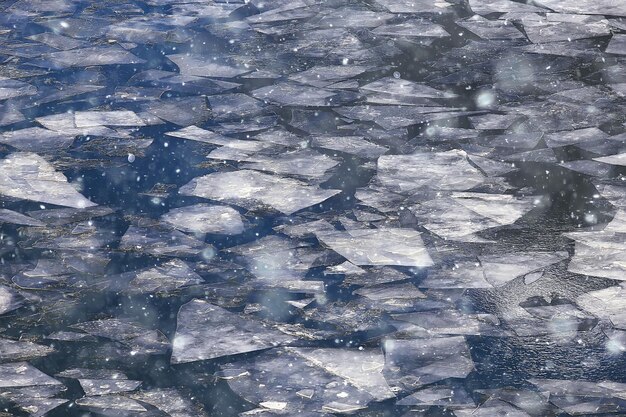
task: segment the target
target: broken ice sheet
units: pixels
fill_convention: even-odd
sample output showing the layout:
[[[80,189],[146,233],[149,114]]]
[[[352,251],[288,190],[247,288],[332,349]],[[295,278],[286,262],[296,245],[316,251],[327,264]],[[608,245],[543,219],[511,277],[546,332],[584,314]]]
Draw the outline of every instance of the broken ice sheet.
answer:
[[[136,115],[133,111],[123,110],[117,110],[115,111],[80,111],[74,113],[74,122],[77,128],[86,128],[100,126],[144,126],[145,124],[143,120]]]
[[[354,291],[354,294],[367,298],[374,301],[379,301],[405,299],[410,299],[412,300],[427,297],[424,293],[417,289],[413,284],[409,283],[399,284],[392,283],[390,284],[385,284],[370,286],[358,289]]]
[[[120,242],[119,249],[125,251],[144,253],[150,254],[156,256],[166,256],[189,257],[197,256],[204,251],[213,252],[212,247],[204,242],[179,231],[158,225],[153,225],[146,227],[131,225],[126,231]]]
[[[357,76],[367,71],[366,67],[355,65],[346,66],[346,65],[340,66],[315,66],[309,69],[290,75],[289,80],[322,88],[328,86],[337,82],[346,80]]]
[[[378,265],[409,266],[421,268],[432,266],[433,262],[421,238],[421,234],[415,230],[395,228],[382,228],[378,229],[357,229],[345,231],[319,231],[314,233],[320,241],[356,265]]]
[[[510,404],[528,413],[533,416],[537,416],[544,415],[549,412],[551,407],[548,401],[548,397],[542,392],[537,392],[527,389],[518,389],[510,387],[503,387],[505,388],[483,389],[473,391],[487,398],[487,404],[492,400],[496,400]]]
[[[8,79],[0,76],[0,100],[4,100],[12,98],[17,97],[36,94],[37,90],[36,87],[24,82],[16,80]]]
[[[236,121],[256,116],[265,113],[266,106],[260,101],[253,98],[245,94],[239,93],[234,94],[214,95],[208,98],[211,109],[211,113],[212,119],[218,122],[232,120]]]
[[[513,254],[482,255],[478,257],[477,261],[462,261],[455,263],[453,267],[429,271],[427,277],[420,282],[420,287],[429,288],[489,288],[502,286],[517,277],[539,270],[568,258],[568,254],[564,252],[517,252]]]
[[[280,84],[262,87],[251,92],[254,97],[263,101],[284,106],[303,106],[322,107],[334,105],[332,99],[336,94],[335,92],[316,87],[301,85],[294,83],[280,83]]]
[[[221,357],[267,349],[290,342],[292,338],[250,317],[244,317],[202,300],[194,299],[181,307],[178,313],[176,331],[172,344],[172,350],[171,363],[175,364],[214,359]]]
[[[593,314],[598,318],[608,320],[617,328],[626,330],[626,304],[624,296],[626,295],[626,284],[621,284],[616,286],[612,286],[601,290],[593,291],[580,295],[576,300],[576,304],[585,310]]]
[[[164,354],[169,350],[170,344],[166,337],[158,330],[154,330],[148,329],[130,321],[116,318],[112,318],[74,324],[70,327],[81,330],[88,334],[120,342],[130,350],[136,354],[148,355],[153,354]]]
[[[0,361],[3,362],[17,361],[30,360],[38,357],[42,357],[54,352],[54,349],[47,346],[41,345],[26,341],[17,341],[0,337]]]
[[[510,225],[514,223],[534,207],[534,198],[518,198],[511,195],[501,194],[467,193],[452,193],[448,196],[431,200],[409,208],[411,211],[427,230],[445,239],[464,241],[480,241],[483,240],[473,234],[491,228]]]
[[[626,384],[608,381],[603,381],[595,382],[584,380],[571,380],[543,379],[535,378],[528,381],[534,385],[541,391],[549,395],[549,401],[554,405],[564,412],[570,415],[579,415],[612,413],[623,413],[626,409],[626,400],[623,393],[626,388]]]
[[[593,141],[602,140],[610,136],[596,127],[590,127],[592,128],[579,129],[575,130],[554,132],[545,134],[543,138],[546,143],[549,147],[555,147],[571,145],[575,145],[579,143],[591,142]]]
[[[531,417],[531,415],[522,410],[519,409],[507,402],[495,399],[490,399],[481,404],[478,408],[472,407],[463,409],[455,410],[453,414],[457,417],[490,417],[495,416],[518,417]]]
[[[90,379],[80,378],[79,381],[81,387],[87,396],[105,395],[126,392],[130,392],[136,390],[141,385],[142,381],[109,379]]]
[[[20,122],[25,120],[25,118],[18,108],[11,104],[0,104],[0,126],[5,126],[10,125],[14,123]]]
[[[463,20],[456,21],[456,24],[468,30],[481,38],[490,40],[507,39],[525,39],[525,37],[511,22],[499,20],[489,20],[477,15],[471,17]]]
[[[465,379],[474,368],[474,364],[471,358],[469,348],[464,337],[460,336],[422,339],[395,339],[389,338],[384,340],[385,362],[383,373],[392,390],[397,393],[408,394],[425,385],[451,378]]]
[[[524,19],[524,31],[531,42],[536,43],[541,43],[565,41],[571,42],[572,40],[599,37],[610,35],[610,29],[607,22],[596,21],[582,22],[558,22],[541,20],[533,21],[529,19]]]
[[[195,178],[179,189],[179,193],[185,195],[191,195],[236,205],[252,210],[268,206],[283,213],[288,215],[305,208],[318,204],[339,193],[341,190],[324,189],[306,184],[296,180],[265,174],[250,170],[239,170],[232,172],[218,172]]]
[[[206,233],[213,234],[236,235],[243,232],[244,226],[242,216],[235,210],[227,206],[223,206],[204,204],[195,204],[195,205],[176,208],[172,209],[161,217],[161,220],[182,231],[201,234]]]
[[[121,395],[111,394],[112,395],[95,396],[91,396],[80,398],[75,401],[75,404],[80,407],[101,414],[108,416],[128,416],[138,412],[143,413],[147,411],[147,409],[137,401],[134,400]]]
[[[263,288],[280,288],[295,292],[312,293],[324,293],[324,282],[317,280],[305,280],[306,275],[309,270],[325,253],[318,248],[310,248],[308,244],[274,235],[269,235],[253,242],[231,248],[227,251],[243,257],[242,263],[246,265],[248,270],[257,278],[250,284]]]
[[[115,211],[109,207],[99,206],[94,206],[81,209],[71,208],[60,208],[56,209],[48,208],[44,210],[37,210],[26,212],[29,216],[42,222],[50,226],[58,226],[75,223],[110,215]]]
[[[311,146],[313,147],[326,149],[354,155],[362,158],[371,159],[375,159],[384,154],[388,151],[388,148],[376,144],[366,140],[362,137],[356,136],[314,136],[311,140]]]
[[[501,130],[508,129],[513,123],[522,119],[522,117],[518,114],[496,114],[492,113],[490,114],[475,116],[470,116],[469,118],[472,124],[476,129],[485,130]]]
[[[310,149],[304,149],[299,151],[289,152],[284,152],[275,157],[259,155],[250,156],[247,163],[242,164],[242,168],[251,169],[279,174],[296,176],[305,179],[323,181],[326,177],[326,172],[340,163],[325,155]]]
[[[72,185],[67,182],[67,178],[61,173],[56,171],[46,160],[36,154],[19,152],[8,155],[0,161],[0,194],[9,197],[76,208],[84,208],[96,205],[78,192]]]
[[[179,393],[176,389],[170,388],[157,388],[136,392],[128,395],[134,400],[149,404],[161,410],[171,417],[203,417],[207,415],[200,407],[196,405],[190,400]]]
[[[207,105],[205,97],[199,96],[191,96],[189,97],[177,97],[150,102],[142,106],[145,111],[165,121],[181,126],[188,126],[200,123],[206,121],[210,116],[210,111]]]
[[[626,225],[624,212],[619,210],[611,222],[602,231],[572,232],[564,234],[568,238],[575,240],[575,253],[569,265],[568,270],[575,273],[619,280],[626,280],[624,273],[626,269],[626,241],[624,237],[626,233]]]
[[[486,178],[479,170],[470,164],[464,151],[455,150],[444,152],[418,153],[407,155],[383,155],[378,160],[377,173],[376,177],[379,182],[391,191],[409,194],[423,187],[438,190],[463,191],[474,187],[484,182]]]
[[[169,136],[211,144],[220,145],[224,145],[229,138],[227,138],[219,134],[212,131],[200,128],[196,126],[189,126],[182,129],[175,131],[165,133]]]
[[[18,150],[23,151],[49,153],[59,151],[68,147],[74,142],[74,135],[61,133],[62,132],[54,131],[37,127],[29,128],[5,132],[0,134],[0,143],[10,146]]]
[[[224,62],[219,62],[214,60],[209,57],[196,56],[187,54],[177,54],[175,55],[168,55],[167,58],[174,62],[179,68],[181,74],[195,76],[204,77],[231,78],[251,72],[253,70],[247,68],[234,65]]]
[[[56,69],[62,69],[72,67],[86,67],[98,65],[121,65],[140,64],[146,61],[141,59],[117,45],[111,46],[97,46],[49,53],[42,56],[44,62],[33,62],[33,64],[43,67],[52,67]]]
[[[5,209],[0,209],[0,224],[5,223],[9,223],[13,224],[40,227],[45,225],[44,223],[38,220],[20,213],[11,210]]]
[[[606,52],[610,54],[621,55],[626,55],[626,35],[620,34],[614,34],[609,44],[606,48]]]
[[[66,135],[77,136],[81,135],[86,136],[91,135],[95,136],[116,137],[127,137],[127,135],[122,134],[110,128],[101,125],[89,127],[77,128],[75,121],[75,115],[72,113],[58,113],[60,114],[55,114],[38,117],[35,120],[40,124],[49,130],[57,132],[62,135]]]
[[[237,363],[223,365],[220,375],[234,392],[250,403],[258,405],[264,408],[294,415],[304,411],[328,412],[342,414],[347,414],[364,408],[375,399],[372,395],[352,383],[350,378],[354,378],[354,382],[363,384],[381,395],[380,388],[384,389],[382,376],[368,382],[364,377],[376,371],[356,372],[350,368],[354,365],[337,364],[333,361],[328,364],[308,361],[305,357],[298,355],[298,350],[282,349],[272,349],[253,358],[244,360]],[[369,362],[367,353],[356,353],[355,358]],[[320,350],[317,355],[311,352],[312,360],[326,351]],[[273,381],[282,381],[278,385]],[[359,362],[353,364],[358,367]],[[325,367],[331,368],[330,372]]]
[[[570,161],[559,164],[561,166],[570,170],[586,175],[593,176],[601,178],[606,178],[610,176],[613,172],[613,168],[611,165],[599,162],[586,160],[577,160],[575,161]]]
[[[621,154],[606,156],[604,157],[594,158],[594,161],[596,161],[611,165],[624,166],[626,166],[626,153],[621,153]]]
[[[377,401],[382,401],[396,396],[390,389],[382,373],[383,368],[385,364],[385,359],[383,353],[378,349],[346,349],[324,348],[288,348],[289,351],[304,358],[319,367],[324,369],[330,373],[345,379],[349,383],[367,392],[374,397]]]
[[[545,9],[529,4],[516,2],[509,0],[469,0],[469,5],[474,13],[482,15],[488,15],[492,13],[538,13],[545,12]]]
[[[440,38],[450,36],[448,32],[442,27],[430,21],[422,19],[415,19],[409,20],[400,23],[386,24],[379,26],[371,32],[378,35],[387,36],[391,36],[395,38]]]
[[[352,119],[364,121],[372,121],[384,129],[391,130],[438,120],[451,119],[475,113],[473,112],[463,112],[460,108],[435,106],[413,106],[358,105],[354,106],[345,106],[332,108],[342,116]]]
[[[150,293],[171,294],[175,291],[182,288],[203,283],[204,281],[188,264],[178,259],[172,259],[160,265],[150,268],[130,272],[126,272],[114,277],[111,284],[115,288],[121,287],[122,291],[128,292],[132,294],[145,294]]]
[[[410,395],[403,398],[397,402],[398,405],[407,406],[407,405],[427,408],[433,406],[445,407],[447,409],[465,408],[474,406],[475,404],[468,392],[463,387],[431,386],[420,390]]]
[[[439,0],[377,0],[376,3],[393,13],[398,13],[402,14],[407,13],[411,14],[416,13],[424,14],[425,13],[439,14],[446,13],[447,8],[451,7],[451,4],[447,2]]]
[[[130,380],[120,371],[104,369],[84,369],[77,368],[64,371],[56,375],[57,377],[77,379],[86,396],[103,395],[133,391],[141,385],[141,381]]]
[[[472,335],[495,336],[505,336],[510,333],[502,328],[501,323],[496,315],[484,313],[465,313],[458,310],[444,310],[422,311],[408,313],[392,314],[393,318],[402,322],[406,322],[426,330],[431,334],[440,335]]]
[[[14,363],[0,364],[0,388],[8,388],[23,387],[38,386],[61,385],[60,382],[42,372],[38,369],[26,362],[16,362]]]
[[[532,336],[547,335],[552,339],[563,341],[570,340],[579,336],[579,332],[593,329],[596,325],[598,320],[590,314],[584,312],[571,304],[555,304],[551,305],[524,306],[524,309],[533,317],[523,317],[510,319],[507,323],[518,336]]]

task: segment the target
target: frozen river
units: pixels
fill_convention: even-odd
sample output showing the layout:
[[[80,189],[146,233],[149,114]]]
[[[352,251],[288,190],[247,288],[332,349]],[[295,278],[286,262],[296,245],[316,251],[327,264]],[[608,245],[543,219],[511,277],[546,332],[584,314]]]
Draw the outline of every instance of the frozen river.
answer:
[[[626,2],[622,0],[139,0],[0,0],[0,416],[71,417],[324,417],[348,415],[363,417],[543,417],[626,415],[626,157]]]

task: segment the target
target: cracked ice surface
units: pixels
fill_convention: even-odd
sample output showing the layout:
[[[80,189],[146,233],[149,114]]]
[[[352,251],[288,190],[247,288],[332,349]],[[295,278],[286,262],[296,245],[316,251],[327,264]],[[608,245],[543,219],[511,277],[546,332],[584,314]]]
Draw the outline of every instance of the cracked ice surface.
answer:
[[[0,416],[69,417],[335,416],[534,417],[626,415],[626,3],[621,0],[227,0],[55,0],[7,0],[0,2]]]

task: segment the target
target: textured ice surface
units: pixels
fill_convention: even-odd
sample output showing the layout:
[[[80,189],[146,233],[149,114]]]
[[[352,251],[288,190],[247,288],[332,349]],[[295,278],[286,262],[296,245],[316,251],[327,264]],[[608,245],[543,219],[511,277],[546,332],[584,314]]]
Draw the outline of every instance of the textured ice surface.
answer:
[[[622,0],[330,0],[179,0],[83,1],[9,0],[0,5],[0,416],[71,417],[265,417],[288,416],[519,417],[602,416],[626,414],[626,301],[626,60],[626,9]]]

